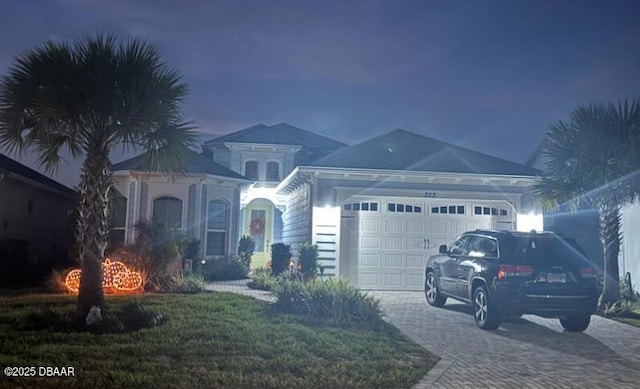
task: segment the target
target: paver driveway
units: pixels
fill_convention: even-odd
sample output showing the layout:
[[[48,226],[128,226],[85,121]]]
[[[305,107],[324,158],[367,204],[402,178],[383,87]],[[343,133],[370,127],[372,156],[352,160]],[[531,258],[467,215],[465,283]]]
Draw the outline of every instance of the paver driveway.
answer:
[[[382,307],[387,315],[386,319],[415,341],[441,357],[441,361],[417,387],[451,388],[640,388],[640,329],[624,324],[594,316],[590,326],[584,333],[574,333],[564,332],[558,320],[526,315],[503,323],[497,331],[484,331],[476,327],[469,307],[449,299],[443,309],[428,306],[422,292],[375,292],[382,300]]]

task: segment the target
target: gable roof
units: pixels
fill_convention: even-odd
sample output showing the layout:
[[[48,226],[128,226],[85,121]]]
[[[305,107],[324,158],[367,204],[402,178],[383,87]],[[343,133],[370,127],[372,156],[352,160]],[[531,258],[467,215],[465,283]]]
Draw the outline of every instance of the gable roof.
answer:
[[[221,136],[205,142],[205,145],[224,143],[246,143],[263,144],[286,145],[299,145],[312,150],[333,150],[347,146],[346,144],[334,140],[293,126],[286,123],[280,123],[271,126],[260,124],[229,134]]]
[[[185,171],[187,173],[203,173],[218,176],[240,179],[250,181],[249,179],[213,161],[211,156],[204,153],[199,153],[190,161]],[[143,158],[144,154],[131,158],[112,165],[112,171],[124,171],[129,170],[140,171],[144,171],[144,163]]]
[[[14,176],[23,178],[39,184],[55,191],[61,192],[66,195],[74,195],[74,190],[40,173],[0,153],[0,172],[4,172],[11,176]]]
[[[533,168],[451,144],[404,130],[398,129],[355,145],[335,152],[312,163],[311,166],[322,167],[352,168],[390,170],[486,174],[522,176],[534,176],[539,175],[539,171]]]

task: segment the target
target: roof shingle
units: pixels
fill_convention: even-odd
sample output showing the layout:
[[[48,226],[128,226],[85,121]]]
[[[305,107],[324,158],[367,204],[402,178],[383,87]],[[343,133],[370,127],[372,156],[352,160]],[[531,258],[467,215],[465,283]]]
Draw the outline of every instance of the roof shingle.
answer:
[[[462,173],[510,175],[519,176],[537,176],[540,172],[536,169],[441,141],[404,130],[398,129],[355,145],[335,152],[312,163],[311,166],[326,167],[416,171]]]
[[[69,195],[73,195],[74,190],[20,163],[0,153],[0,169],[23,177]]]
[[[210,144],[215,144],[228,142],[233,143],[275,144],[276,145],[299,145],[312,150],[334,150],[348,146],[345,144],[334,140],[290,125],[286,123],[282,123],[274,125],[268,126],[264,124],[260,124],[229,134],[221,136],[206,142],[205,145]]]
[[[247,178],[213,161],[211,157],[203,153],[199,153],[190,162],[186,169],[185,168],[186,173],[203,173],[218,176],[240,179],[248,180]],[[115,164],[111,167],[113,171],[123,171],[127,170],[142,171],[144,170],[144,166],[143,155],[139,155],[129,159]]]

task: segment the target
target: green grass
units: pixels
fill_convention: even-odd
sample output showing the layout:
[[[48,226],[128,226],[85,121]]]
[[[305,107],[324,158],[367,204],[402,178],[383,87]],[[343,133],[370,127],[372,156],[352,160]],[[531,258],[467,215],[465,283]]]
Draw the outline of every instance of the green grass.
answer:
[[[409,340],[387,323],[377,329],[335,327],[324,323],[309,323],[297,316],[276,314],[270,305],[247,297],[223,293],[193,295],[147,295],[134,298],[165,315],[167,320],[164,325],[131,333],[98,335],[87,333],[73,333],[21,330],[19,325],[29,314],[48,309],[66,313],[75,309],[75,298],[70,296],[32,295],[0,298],[0,366],[71,366],[75,368],[75,378],[0,377],[0,387],[44,388],[53,387],[79,388],[92,387],[127,388],[137,387],[154,388],[339,388],[393,388],[412,387],[437,362],[437,358]],[[109,308],[116,311],[132,297],[108,297]]]

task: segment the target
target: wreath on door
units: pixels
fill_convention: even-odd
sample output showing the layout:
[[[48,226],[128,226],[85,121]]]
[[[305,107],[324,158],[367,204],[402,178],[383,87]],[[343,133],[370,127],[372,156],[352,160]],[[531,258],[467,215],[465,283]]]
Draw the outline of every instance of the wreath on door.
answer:
[[[251,235],[258,236],[263,235],[265,231],[265,220],[260,218],[259,219],[255,219],[251,221],[250,228]]]

